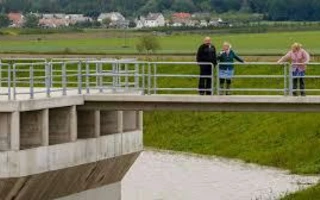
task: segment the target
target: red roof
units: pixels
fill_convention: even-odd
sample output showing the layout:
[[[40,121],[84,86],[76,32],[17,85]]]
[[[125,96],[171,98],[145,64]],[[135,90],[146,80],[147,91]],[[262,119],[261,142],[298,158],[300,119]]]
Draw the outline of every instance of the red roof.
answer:
[[[185,19],[191,18],[191,14],[189,13],[184,13],[180,12],[182,13],[175,13],[172,15],[174,18]]]
[[[8,17],[12,22],[14,24],[19,25],[17,24],[22,24],[23,22],[23,15],[20,13],[10,13],[9,12]]]

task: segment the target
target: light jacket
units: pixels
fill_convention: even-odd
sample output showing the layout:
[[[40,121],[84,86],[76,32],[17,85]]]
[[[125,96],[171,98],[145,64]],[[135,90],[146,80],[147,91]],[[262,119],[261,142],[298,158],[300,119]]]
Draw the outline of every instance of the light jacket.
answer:
[[[306,69],[306,64],[310,61],[310,57],[309,53],[305,50],[304,49],[300,49],[300,50],[296,52],[290,51],[283,57],[278,61],[279,63],[284,62],[290,61],[292,63],[292,67],[294,71],[297,69],[300,71],[305,71]],[[300,63],[302,64],[299,64]]]

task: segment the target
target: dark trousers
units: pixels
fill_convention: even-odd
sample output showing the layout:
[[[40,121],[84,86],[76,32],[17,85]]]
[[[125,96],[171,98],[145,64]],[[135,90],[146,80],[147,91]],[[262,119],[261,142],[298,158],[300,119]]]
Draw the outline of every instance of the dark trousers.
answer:
[[[201,76],[199,80],[199,94],[202,95],[211,95],[212,93],[212,66],[210,65],[200,65],[200,76]],[[207,77],[202,77],[205,76]]]
[[[231,83],[232,83],[231,79],[225,79],[221,78],[219,79],[220,81],[220,89],[225,89],[229,90],[231,87]],[[219,93],[221,94],[219,95],[227,94],[225,95],[229,95],[231,94],[230,91],[226,91],[224,94],[224,91]]]
[[[299,82],[299,87],[301,95],[303,96],[307,95],[305,93],[305,79],[303,78],[305,75],[305,71],[299,71],[297,68],[294,72],[293,70],[292,76],[293,76],[292,82],[293,80],[293,95],[296,96],[298,95],[297,88],[298,90],[298,84]]]
[[[301,95],[304,96],[305,94],[305,82],[304,78],[293,78],[293,95],[297,96],[298,94],[297,90],[298,88],[298,82],[300,83],[299,86]]]

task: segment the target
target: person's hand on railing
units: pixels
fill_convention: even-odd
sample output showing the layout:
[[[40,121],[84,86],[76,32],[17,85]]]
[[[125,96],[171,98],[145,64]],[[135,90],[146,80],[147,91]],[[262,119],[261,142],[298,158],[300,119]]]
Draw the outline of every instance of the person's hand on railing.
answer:
[[[277,61],[277,64],[284,64],[284,62],[282,61]]]

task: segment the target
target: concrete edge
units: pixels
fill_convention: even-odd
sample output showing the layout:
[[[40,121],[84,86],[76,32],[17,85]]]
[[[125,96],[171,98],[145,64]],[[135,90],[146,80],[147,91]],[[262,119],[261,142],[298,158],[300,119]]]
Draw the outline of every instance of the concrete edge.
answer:
[[[1,101],[0,104],[0,112],[19,112],[38,110],[54,108],[73,106],[80,105],[84,105],[84,96],[82,95],[77,95],[75,96],[69,96],[59,97],[45,98],[28,100],[8,101]]]
[[[239,104],[243,103],[280,104],[320,104],[320,96],[295,97],[283,96],[207,96],[185,95],[140,95],[112,95],[84,95],[84,100],[88,102],[142,102],[151,103],[155,102],[168,103],[219,103],[223,104],[224,103],[234,103]]]

